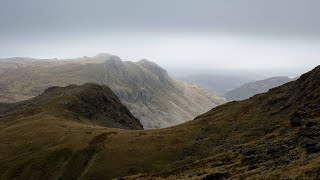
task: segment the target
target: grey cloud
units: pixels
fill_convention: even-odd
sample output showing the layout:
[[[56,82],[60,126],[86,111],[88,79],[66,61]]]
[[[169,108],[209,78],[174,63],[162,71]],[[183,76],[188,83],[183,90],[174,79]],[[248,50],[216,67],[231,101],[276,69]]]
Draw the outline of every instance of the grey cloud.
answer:
[[[243,32],[278,32],[285,33],[289,32],[305,34],[316,34],[320,33],[320,21],[317,20],[320,16],[320,1],[316,0],[53,0],[0,0],[0,31],[2,34],[41,33],[51,32],[56,33],[63,32],[95,32],[118,31],[220,31]]]

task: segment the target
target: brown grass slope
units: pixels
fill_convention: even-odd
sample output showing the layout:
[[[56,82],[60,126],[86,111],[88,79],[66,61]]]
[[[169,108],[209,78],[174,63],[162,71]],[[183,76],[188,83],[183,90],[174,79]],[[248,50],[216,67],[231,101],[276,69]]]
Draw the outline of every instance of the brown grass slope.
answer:
[[[220,106],[198,117],[193,121],[173,127],[159,130],[135,131],[107,128],[75,121],[69,121],[64,117],[55,116],[44,112],[23,112],[24,116],[11,115],[0,119],[0,172],[2,179],[108,179],[125,176],[129,179],[208,179],[233,177],[238,179],[242,178],[255,179],[304,178],[315,179],[320,176],[320,86],[320,66],[296,80],[262,94],[257,95],[245,101],[233,102]]]

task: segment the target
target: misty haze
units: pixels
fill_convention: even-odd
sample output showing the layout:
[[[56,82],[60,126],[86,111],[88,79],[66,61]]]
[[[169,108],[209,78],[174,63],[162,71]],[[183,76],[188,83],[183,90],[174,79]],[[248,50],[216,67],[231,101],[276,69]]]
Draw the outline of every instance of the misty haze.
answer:
[[[0,1],[0,179],[199,179],[203,180],[240,179],[320,179],[320,10],[320,1],[314,0],[164,0],[160,1],[152,0],[56,0]]]

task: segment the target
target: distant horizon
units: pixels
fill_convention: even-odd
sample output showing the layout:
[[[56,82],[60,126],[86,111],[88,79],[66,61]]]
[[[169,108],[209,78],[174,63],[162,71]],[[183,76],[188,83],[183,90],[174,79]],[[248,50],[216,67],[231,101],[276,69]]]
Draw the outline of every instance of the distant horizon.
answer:
[[[192,66],[180,66],[164,65],[151,59],[144,58],[128,60],[116,54],[106,52],[102,52],[97,54],[92,55],[88,55],[69,57],[60,58],[54,57],[45,57],[23,56],[0,57],[0,59],[21,58],[28,58],[42,60],[55,60],[53,59],[62,60],[75,59],[87,57],[91,58],[96,56],[100,54],[107,54],[116,56],[120,57],[122,61],[128,61],[137,62],[143,59],[146,59],[155,63],[167,70],[170,75],[176,77],[186,77],[192,75],[207,75],[228,76],[242,76],[255,75],[257,80],[258,80],[270,77],[279,76],[286,76],[291,78],[295,78],[311,70],[320,64],[320,63],[314,66],[300,68],[284,67],[269,68],[267,67],[261,68],[263,67],[255,68],[242,68],[244,69],[225,67],[214,67],[206,66],[208,67]]]
[[[7,46],[0,53],[0,58],[21,57],[25,57],[45,59],[51,59],[55,58],[62,59],[77,58],[85,56],[94,56],[100,53],[109,53],[120,57],[125,61],[137,61],[141,59],[147,59],[165,67],[193,67],[216,69],[246,69],[250,70],[259,69],[309,69],[319,64],[320,54],[320,40],[308,38],[298,38],[267,36],[244,36],[226,35],[204,34],[197,33],[193,34],[151,34],[147,35],[139,34],[129,35],[125,36],[124,34],[110,36],[84,37],[81,40],[76,37],[69,37],[64,40],[57,38],[46,40],[47,43],[40,41],[36,43],[24,46],[22,41],[28,41],[24,39],[20,42],[15,43],[11,48]]]
[[[319,9],[320,1],[314,0],[305,1],[297,0],[223,0],[202,0],[201,2],[193,0],[164,0],[160,1],[140,0],[131,1],[121,0],[67,0],[44,1],[33,0],[23,1],[12,0],[0,2],[0,58],[12,57],[53,58],[63,59],[97,55],[105,52],[119,56],[125,61],[137,61],[141,59],[147,59],[155,62],[164,68],[188,68],[207,69],[261,71],[274,71],[273,74],[281,74],[280,70],[284,70],[286,74],[298,74],[319,65],[320,59],[320,13]]]

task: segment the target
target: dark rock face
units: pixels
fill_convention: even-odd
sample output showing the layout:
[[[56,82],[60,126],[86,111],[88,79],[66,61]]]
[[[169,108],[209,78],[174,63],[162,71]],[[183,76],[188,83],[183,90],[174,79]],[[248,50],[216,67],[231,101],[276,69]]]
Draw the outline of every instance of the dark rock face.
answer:
[[[68,109],[75,113],[83,116],[94,121],[98,120],[102,125],[118,127],[128,129],[143,129],[143,126],[141,124],[120,101],[114,93],[106,86],[102,86],[95,84],[85,84],[81,86],[76,86],[72,85],[65,88],[57,89],[53,94],[57,93],[58,94],[65,93],[73,94],[74,97],[64,106]]]
[[[314,125],[311,127],[306,126],[305,128],[301,128],[298,133],[298,138],[297,140],[299,144],[301,147],[305,148],[307,154],[317,153],[320,152],[320,127],[319,120],[318,124],[317,122],[314,122]]]
[[[316,153],[320,152],[320,143],[316,143],[318,144],[310,145],[306,148],[306,152],[310,154],[312,153]]]
[[[293,127],[297,127],[302,125],[302,118],[298,116],[295,116],[291,118],[290,121],[290,122]]]

